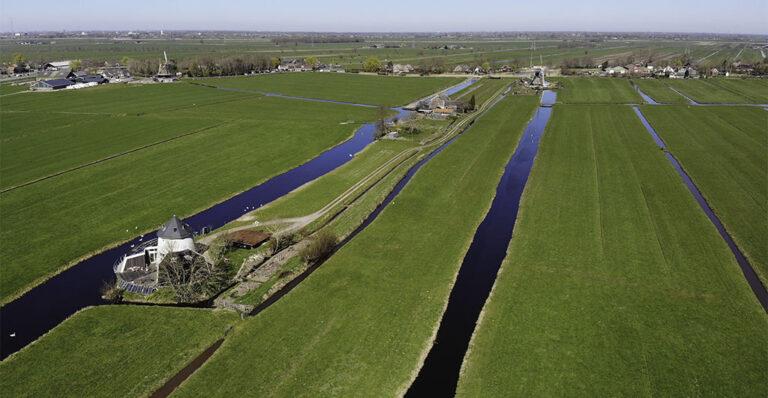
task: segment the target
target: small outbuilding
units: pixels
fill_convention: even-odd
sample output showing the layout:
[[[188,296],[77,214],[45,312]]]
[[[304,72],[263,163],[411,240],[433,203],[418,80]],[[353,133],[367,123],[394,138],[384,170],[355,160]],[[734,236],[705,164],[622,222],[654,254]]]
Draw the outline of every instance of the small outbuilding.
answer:
[[[248,230],[239,230],[227,234],[226,238],[230,245],[246,249],[252,249],[259,246],[270,238],[270,234],[262,231]]]

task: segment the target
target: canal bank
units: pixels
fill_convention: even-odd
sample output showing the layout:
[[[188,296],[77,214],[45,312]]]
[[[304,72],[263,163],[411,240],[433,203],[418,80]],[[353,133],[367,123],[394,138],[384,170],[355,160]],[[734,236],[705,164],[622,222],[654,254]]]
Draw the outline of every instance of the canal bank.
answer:
[[[556,95],[553,91],[543,91],[541,104],[521,137],[516,150],[507,164],[489,211],[476,231],[469,249],[464,258],[432,346],[416,378],[406,393],[407,397],[454,396],[462,363],[480,313],[492,288],[511,239],[522,195],[537,153],[540,140],[550,118]]]

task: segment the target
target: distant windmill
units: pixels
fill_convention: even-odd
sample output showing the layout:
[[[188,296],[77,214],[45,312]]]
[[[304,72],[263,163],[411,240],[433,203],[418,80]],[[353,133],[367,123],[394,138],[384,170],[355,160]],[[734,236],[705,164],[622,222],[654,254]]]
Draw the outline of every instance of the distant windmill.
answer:
[[[165,62],[160,62],[160,63],[157,75],[158,78],[168,78],[173,76],[170,70],[171,65],[168,59],[166,51],[164,51],[164,58]]]

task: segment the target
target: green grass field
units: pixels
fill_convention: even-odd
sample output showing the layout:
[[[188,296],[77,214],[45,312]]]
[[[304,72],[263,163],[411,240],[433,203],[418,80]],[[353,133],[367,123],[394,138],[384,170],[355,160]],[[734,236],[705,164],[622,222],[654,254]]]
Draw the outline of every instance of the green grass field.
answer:
[[[667,79],[636,79],[635,83],[647,94],[658,102],[673,104],[688,104],[687,99],[670,88],[672,88],[699,103],[726,103],[743,104],[747,103],[758,104],[768,103],[768,82],[762,79],[732,79],[719,78],[715,79],[697,79],[693,80]]]
[[[768,112],[758,108],[738,107],[644,107],[643,111],[647,118],[681,163],[740,247],[745,253],[765,284],[768,283],[768,169]]]
[[[573,104],[591,103],[596,104],[609,104],[614,103],[621,104],[634,103],[638,104],[643,103],[642,99],[633,88],[628,79],[620,78],[560,78],[555,80],[563,87],[558,92],[558,102],[562,103]]]
[[[95,121],[88,115],[40,116],[34,110],[57,106],[62,99],[71,99],[79,104],[74,110],[89,111],[86,99],[67,93],[16,96],[2,112],[3,126],[0,135],[5,144],[37,143],[39,151],[46,160],[37,168],[24,167],[36,156],[26,148],[2,160],[3,181],[23,181],[55,171],[52,164],[65,168],[158,139],[220,123],[214,128],[137,151],[14,190],[0,194],[0,211],[3,215],[0,255],[5,270],[0,275],[0,301],[6,301],[23,289],[56,272],[77,258],[154,228],[171,214],[189,215],[231,195],[251,187],[273,175],[303,162],[350,136],[362,121],[374,119],[376,110],[351,106],[269,98],[257,95],[228,93],[208,88],[168,84],[169,94],[157,95],[161,86],[109,88],[81,92],[102,112],[117,112],[126,109],[145,115],[140,117],[114,113]],[[27,120],[37,127],[24,128],[24,119],[16,120],[18,110],[31,110]],[[6,128],[5,120],[8,115],[19,128]],[[142,129],[130,130],[131,116]],[[94,140],[109,143],[90,150]],[[158,124],[137,122],[156,117]],[[74,139],[63,143],[58,136]],[[60,149],[68,149],[73,155],[69,156]],[[112,124],[105,118],[116,118]]]
[[[645,94],[651,97],[655,102],[666,104],[688,104],[688,100],[682,95],[670,89],[667,79],[633,79],[633,80]]]
[[[768,104],[768,80],[764,79],[713,79],[707,81],[726,90],[737,93],[746,98],[751,103]]]
[[[630,108],[621,106],[557,106],[546,132],[525,194],[515,233],[492,294],[486,305],[464,364],[458,395],[467,397],[522,396],[765,396],[768,392],[765,365],[768,361],[768,321],[728,248]]]
[[[695,79],[691,80],[675,79],[667,79],[666,84],[695,101],[702,104],[714,104],[718,103],[735,104],[746,104],[755,102],[736,91],[725,87],[718,83],[721,79]]]
[[[281,73],[261,75],[249,77],[213,78],[198,80],[203,83],[215,86],[277,93],[286,95],[325,99],[356,103],[392,106],[405,105],[414,100],[424,97],[461,82],[461,78],[426,78],[382,76],[330,73]]]
[[[105,397],[148,396],[214,342],[224,336],[226,331],[238,318],[234,313],[219,311],[157,307],[117,306],[103,306],[83,310],[73,316],[31,345],[0,363],[0,387],[5,397]]]
[[[483,116],[470,130],[424,167],[379,218],[287,296],[236,331],[215,356],[181,387],[180,396],[227,396],[233,394],[285,396],[347,396],[362,393],[373,396],[395,395],[407,386],[422,353],[430,345],[430,338],[445,304],[454,277],[475,230],[490,203],[497,183],[523,129],[537,103],[537,97],[509,97]]]

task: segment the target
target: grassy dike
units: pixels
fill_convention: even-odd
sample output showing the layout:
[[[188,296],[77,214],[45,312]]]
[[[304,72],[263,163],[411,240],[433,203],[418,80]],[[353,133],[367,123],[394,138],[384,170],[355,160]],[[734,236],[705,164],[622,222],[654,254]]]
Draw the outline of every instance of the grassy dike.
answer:
[[[764,364],[768,363],[768,320],[745,281],[731,253],[629,106],[557,106],[546,132],[523,201],[516,232],[464,362],[458,393],[461,397],[562,396],[765,396],[768,390]]]
[[[234,394],[286,396],[344,396],[357,395],[384,396],[404,392],[428,347],[459,266],[476,228],[490,204],[496,185],[537,102],[537,97],[511,97],[500,102],[454,143],[424,167],[379,218],[286,297],[239,328],[210,360],[177,391],[180,396],[229,396]]]
[[[234,313],[220,311],[159,307],[115,306],[90,307],[77,313],[34,343],[0,362],[0,389],[6,397],[106,397],[147,396],[213,343],[224,336],[227,328],[239,319]]]
[[[643,107],[643,113],[702,192],[708,202],[750,260],[764,284],[768,284],[768,201],[768,112],[755,107]]]

